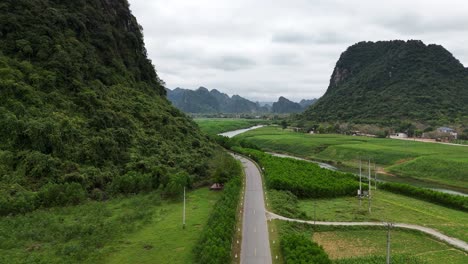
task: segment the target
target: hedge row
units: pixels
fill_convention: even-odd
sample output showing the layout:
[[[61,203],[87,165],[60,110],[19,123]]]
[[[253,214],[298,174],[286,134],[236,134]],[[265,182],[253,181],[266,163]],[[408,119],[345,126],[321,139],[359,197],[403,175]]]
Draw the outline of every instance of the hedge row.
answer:
[[[285,264],[330,264],[332,263],[328,256],[323,249],[323,248],[303,235],[301,234],[293,233],[282,236],[280,243],[281,248]]]
[[[276,157],[257,150],[235,147],[232,149],[247,156],[249,156],[260,164],[264,169],[266,183],[267,187],[272,189],[289,191],[300,198],[311,198],[334,197],[350,195],[354,195],[359,187],[358,183],[353,175],[324,169],[313,163],[293,159]]]
[[[463,196],[459,195],[454,195],[450,194],[423,188],[415,187],[407,184],[395,183],[385,182],[387,183],[379,183],[379,188],[395,193],[413,197],[430,202],[457,209],[464,211],[468,211],[468,197]]]
[[[235,232],[236,222],[236,215],[242,184],[240,176],[236,176],[227,183],[224,188],[223,195],[216,204],[210,217],[207,224],[205,226],[197,245],[194,249],[195,259],[195,263],[201,263],[205,264],[214,263],[231,263],[231,248],[232,238]]]

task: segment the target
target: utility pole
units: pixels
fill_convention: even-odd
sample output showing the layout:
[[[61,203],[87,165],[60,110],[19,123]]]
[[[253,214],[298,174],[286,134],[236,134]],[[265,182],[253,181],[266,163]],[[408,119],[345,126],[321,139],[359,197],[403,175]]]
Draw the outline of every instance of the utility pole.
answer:
[[[374,161],[374,174],[375,186],[375,190],[377,190],[377,175],[376,164]]]
[[[387,223],[387,251],[386,264],[390,264],[391,263],[390,248],[390,230],[393,225],[392,223]]]
[[[315,198],[314,201],[314,227],[316,223],[316,203],[317,203]]]
[[[362,162],[360,158],[359,165],[359,194],[358,192],[359,198],[359,205],[361,208],[362,204],[361,206],[362,189],[361,176],[362,178]]]
[[[370,214],[371,212],[371,165],[370,160],[369,158],[368,165],[368,210]]]
[[[183,209],[183,229],[185,229],[185,225],[186,211],[186,196],[185,185],[184,188],[184,194]]]

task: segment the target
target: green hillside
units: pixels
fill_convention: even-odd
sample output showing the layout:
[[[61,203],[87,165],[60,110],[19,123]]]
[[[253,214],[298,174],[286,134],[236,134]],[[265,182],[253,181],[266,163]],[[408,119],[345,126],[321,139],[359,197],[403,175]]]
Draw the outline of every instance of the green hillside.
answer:
[[[130,11],[127,0],[64,1],[52,0],[8,0],[0,4],[0,134],[0,215],[29,211],[39,207],[75,204],[87,198],[104,199],[116,193],[135,193],[163,187],[168,195],[178,190],[177,186],[198,181],[209,175],[207,160],[212,156],[214,147],[198,129],[197,125],[167,101],[163,84],[146,55],[141,28]]]
[[[431,122],[440,124],[453,123],[462,123],[463,118],[468,119],[468,72],[464,67],[451,53],[441,46],[437,45],[426,45],[420,41],[405,41],[360,42],[348,48],[340,57],[333,72],[328,89],[324,96],[304,113],[303,118],[308,120],[325,121],[378,122],[390,122],[394,120],[409,120],[421,122]]]

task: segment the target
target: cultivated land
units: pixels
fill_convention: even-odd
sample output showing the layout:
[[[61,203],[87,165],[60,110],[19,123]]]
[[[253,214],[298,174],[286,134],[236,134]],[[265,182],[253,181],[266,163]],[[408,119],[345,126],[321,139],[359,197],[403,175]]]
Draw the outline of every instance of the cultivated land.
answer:
[[[283,130],[278,127],[264,127],[241,134],[237,137],[244,139],[259,146],[264,150],[289,153],[302,157],[326,161],[331,161],[340,166],[356,169],[359,156],[366,158],[370,157],[377,165],[382,174],[387,174],[387,179],[391,180],[391,175],[395,174],[404,180],[410,181],[416,179],[432,185],[450,188],[468,193],[468,148],[464,147],[439,144],[387,139],[350,136],[331,134],[313,135],[293,132],[289,130]]]
[[[221,193],[209,191],[206,187],[188,193],[187,204],[187,227],[184,231],[181,226],[182,216],[182,200],[172,201],[161,200],[159,193],[141,194],[126,198],[118,198],[103,202],[90,202],[76,206],[52,208],[47,210],[39,210],[23,215],[0,218],[0,263],[153,263],[188,263],[193,262],[193,249],[212,210]]]
[[[357,229],[355,230],[345,230],[319,231],[312,234],[312,240],[316,242],[323,247],[332,260],[371,256],[380,256],[384,259],[386,255],[386,247],[387,231],[383,229]],[[394,256],[402,254],[416,257],[428,263],[442,263],[461,264],[465,263],[468,257],[466,253],[457,249],[453,248],[426,235],[420,233],[397,230],[391,230],[391,251]],[[369,262],[360,262],[364,264]]]
[[[299,208],[307,214],[312,220],[314,215],[314,204],[316,204],[316,214],[317,220],[324,221],[366,221],[393,222],[415,224],[435,229],[449,236],[468,241],[468,213],[412,198],[379,190],[372,190],[371,213],[368,213],[368,199],[362,199],[362,207],[359,206],[359,200],[355,197],[344,197],[329,199],[303,200],[299,200]]]
[[[208,134],[218,134],[224,132],[229,131],[246,128],[254,126],[258,124],[264,124],[268,122],[266,120],[258,119],[246,119],[224,118],[197,118],[193,120],[199,125],[199,126],[202,131]]]

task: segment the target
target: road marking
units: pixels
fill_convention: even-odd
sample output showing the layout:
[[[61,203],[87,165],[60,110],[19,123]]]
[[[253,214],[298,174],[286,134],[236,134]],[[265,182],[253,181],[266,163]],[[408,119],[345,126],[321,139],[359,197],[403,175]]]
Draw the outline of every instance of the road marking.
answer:
[[[254,233],[256,233],[256,229],[257,230],[255,226],[254,228]]]
[[[257,213],[256,212],[255,208],[253,211],[253,214]]]
[[[257,252],[255,247],[254,249],[254,255],[255,257],[257,253],[255,252]]]

